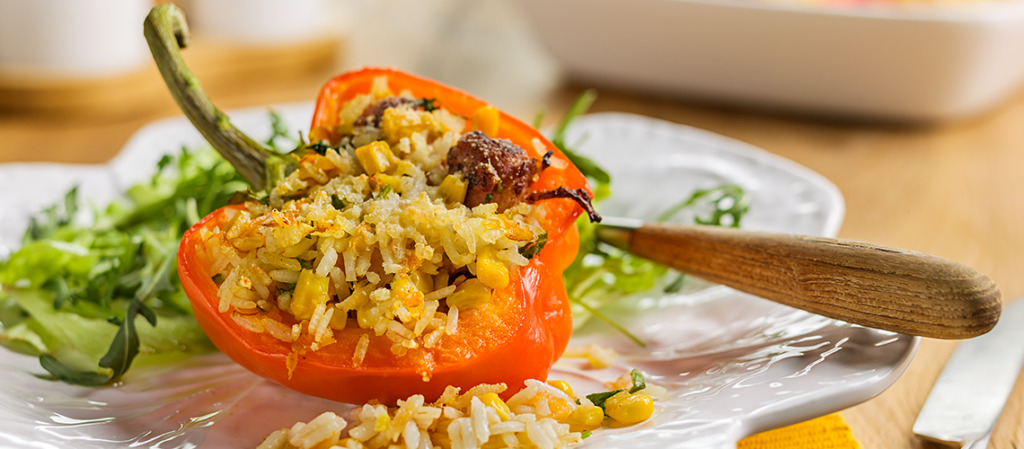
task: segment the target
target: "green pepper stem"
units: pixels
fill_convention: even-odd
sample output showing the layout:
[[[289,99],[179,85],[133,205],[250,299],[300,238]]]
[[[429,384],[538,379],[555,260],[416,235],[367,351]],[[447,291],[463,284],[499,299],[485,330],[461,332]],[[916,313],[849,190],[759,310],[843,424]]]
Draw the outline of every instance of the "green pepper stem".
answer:
[[[189,42],[189,29],[182,11],[173,4],[168,3],[155,6],[147,16],[144,23],[144,33],[153,57],[168,88],[180,108],[203,137],[257,190],[262,190],[269,185],[269,166],[279,164],[281,157],[265,146],[249,137],[232,125],[228,117],[212,103],[181,56],[180,49],[186,48]]]

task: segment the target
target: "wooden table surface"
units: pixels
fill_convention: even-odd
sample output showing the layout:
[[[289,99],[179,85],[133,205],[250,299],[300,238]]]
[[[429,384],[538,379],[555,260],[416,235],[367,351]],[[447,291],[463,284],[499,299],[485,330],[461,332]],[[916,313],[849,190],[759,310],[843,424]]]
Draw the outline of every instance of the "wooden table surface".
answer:
[[[626,111],[701,128],[752,144],[805,165],[833,181],[846,198],[846,218],[838,236],[925,252],[965,263],[991,276],[1001,288],[1005,302],[1024,294],[1024,188],[1020,184],[1024,166],[1024,91],[980,116],[951,123],[912,126],[830,120],[691,103],[683,99],[648,96],[602,87],[592,111]],[[541,107],[557,118],[584,87],[565,79],[513,7],[500,1],[472,2],[443,1],[429,6],[414,1],[352,3],[339,10],[346,25],[337,62],[267,77],[257,70],[233,74],[230,82],[208,82],[207,89],[222,109],[312,100],[324,80],[334,72],[363,65],[393,65],[459,86],[527,120]],[[168,96],[159,96],[143,108],[120,114],[106,110],[101,114],[0,110],[0,163],[16,161],[104,162],[114,155],[134,131],[151,120],[178,114]],[[911,432],[913,421],[956,342],[925,339],[907,372],[891,388],[878,397],[842,412],[865,448],[926,448]],[[1024,382],[1020,382],[995,429],[990,448],[1005,449],[1024,447]],[[441,23],[425,29],[429,39],[407,39],[413,24]],[[396,34],[374,31],[374,19],[387,16]],[[429,16],[455,13],[465,15],[458,21],[424,20]]]

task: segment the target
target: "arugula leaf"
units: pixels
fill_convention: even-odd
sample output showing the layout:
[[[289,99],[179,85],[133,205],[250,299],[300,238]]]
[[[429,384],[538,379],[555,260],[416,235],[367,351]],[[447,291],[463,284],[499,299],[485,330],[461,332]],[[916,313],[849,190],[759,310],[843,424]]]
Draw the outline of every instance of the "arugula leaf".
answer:
[[[584,216],[575,222],[581,240],[576,260],[562,273],[572,305],[574,326],[579,327],[594,317],[603,321],[641,346],[643,342],[627,330],[599,311],[601,307],[624,298],[661,287],[663,293],[676,293],[686,286],[686,277],[661,265],[599,241],[596,236],[597,224],[592,223]],[[685,211],[691,213],[694,223],[738,227],[744,215],[748,212],[750,201],[743,189],[734,185],[724,185],[718,187],[696,190],[688,198],[665,211],[657,220],[665,221]],[[565,133],[572,121],[587,111],[596,98],[596,94],[589,89],[579,97],[562,119],[550,139],[587,177],[595,193],[594,204],[598,207],[601,200],[610,196],[612,178],[598,164],[567,145],[565,141]],[[542,113],[538,113],[537,123],[543,118]]]
[[[565,132],[571,122],[587,111],[596,99],[597,95],[595,90],[587,90],[575,101],[560,122],[550,140],[557,147],[563,152],[566,156],[581,172],[585,176],[594,180],[600,184],[607,184],[611,182],[611,178],[608,173],[591,159],[584,156],[571,149],[565,142]]]
[[[593,393],[584,396],[596,406],[604,409],[608,399],[624,391],[633,394],[646,388],[646,382],[641,372],[635,368],[630,371],[631,383],[631,387],[628,389],[617,389],[609,391]]]
[[[632,385],[630,389],[629,388],[629,393],[635,393],[646,388],[646,383],[645,379],[640,371],[634,368],[630,373]]]
[[[67,383],[86,386],[98,386],[106,384],[111,380],[110,376],[95,372],[77,370],[70,368],[62,363],[55,357],[47,353],[39,355],[39,360],[42,367],[56,379]]]
[[[706,189],[699,189],[693,192],[689,198],[668,209],[658,216],[656,220],[660,222],[667,221],[680,212],[689,208],[699,207],[702,200],[707,204],[703,209],[710,209],[705,216],[695,215],[694,220],[697,224],[734,227],[739,227],[742,219],[749,210],[750,204],[750,198],[740,186],[730,184]]]
[[[23,246],[0,263],[0,303],[4,303],[0,319],[0,343],[16,350],[38,354],[42,365],[54,379],[85,385],[96,385],[116,380],[129,370],[137,355],[186,351],[201,352],[213,349],[192,315],[190,303],[178,283],[175,262],[176,248],[183,232],[203,216],[226,204],[235,193],[247,185],[231,166],[210,149],[194,151],[183,147],[178,153],[162,157],[152,178],[126,189],[123,199],[93,210],[89,225],[75,222],[80,212],[78,188],[71,188],[62,201],[34,217],[23,238]]]
[[[268,146],[280,152],[280,147],[278,143],[278,139],[285,139],[294,146],[301,143],[302,138],[300,133],[298,139],[292,138],[292,131],[287,126],[282,116],[274,110],[269,111],[271,123],[271,135],[263,142]]]
[[[603,410],[608,399],[617,394],[626,390],[621,389],[617,389],[615,390],[607,391],[603,392],[593,393],[586,395],[586,398],[592,402],[596,406],[601,407]]]

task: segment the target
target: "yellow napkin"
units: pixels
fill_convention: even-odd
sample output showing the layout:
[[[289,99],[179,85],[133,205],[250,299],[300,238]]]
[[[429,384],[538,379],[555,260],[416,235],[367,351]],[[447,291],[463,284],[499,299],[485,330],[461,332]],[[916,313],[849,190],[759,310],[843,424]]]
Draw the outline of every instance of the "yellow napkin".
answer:
[[[742,440],[737,444],[737,449],[861,449],[861,445],[855,439],[850,428],[839,414],[830,414],[822,417],[785,427],[757,434]]]

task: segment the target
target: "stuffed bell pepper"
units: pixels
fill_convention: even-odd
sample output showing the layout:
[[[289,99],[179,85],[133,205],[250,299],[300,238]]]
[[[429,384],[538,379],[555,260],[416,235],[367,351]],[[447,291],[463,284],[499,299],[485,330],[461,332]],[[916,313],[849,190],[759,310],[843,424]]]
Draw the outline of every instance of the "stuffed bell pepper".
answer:
[[[585,178],[556,147],[532,127],[461,91],[393,69],[363,69],[334,77],[320,91],[307,142],[289,154],[274,154],[236,130],[227,118],[207,101],[177,52],[188,41],[184,20],[173,5],[155,8],[146,22],[146,36],[171,92],[198,129],[259,190],[246,201],[213,212],[187,231],[178,250],[178,271],[201,327],[223,352],[251,371],[306,394],[353,403],[377,400],[388,404],[417,393],[435,399],[449,386],[468,388],[480,384],[507,384],[509,396],[528,379],[543,379],[565,348],[573,326],[561,273],[572,261],[577,251],[576,217],[585,211],[596,221]]]

